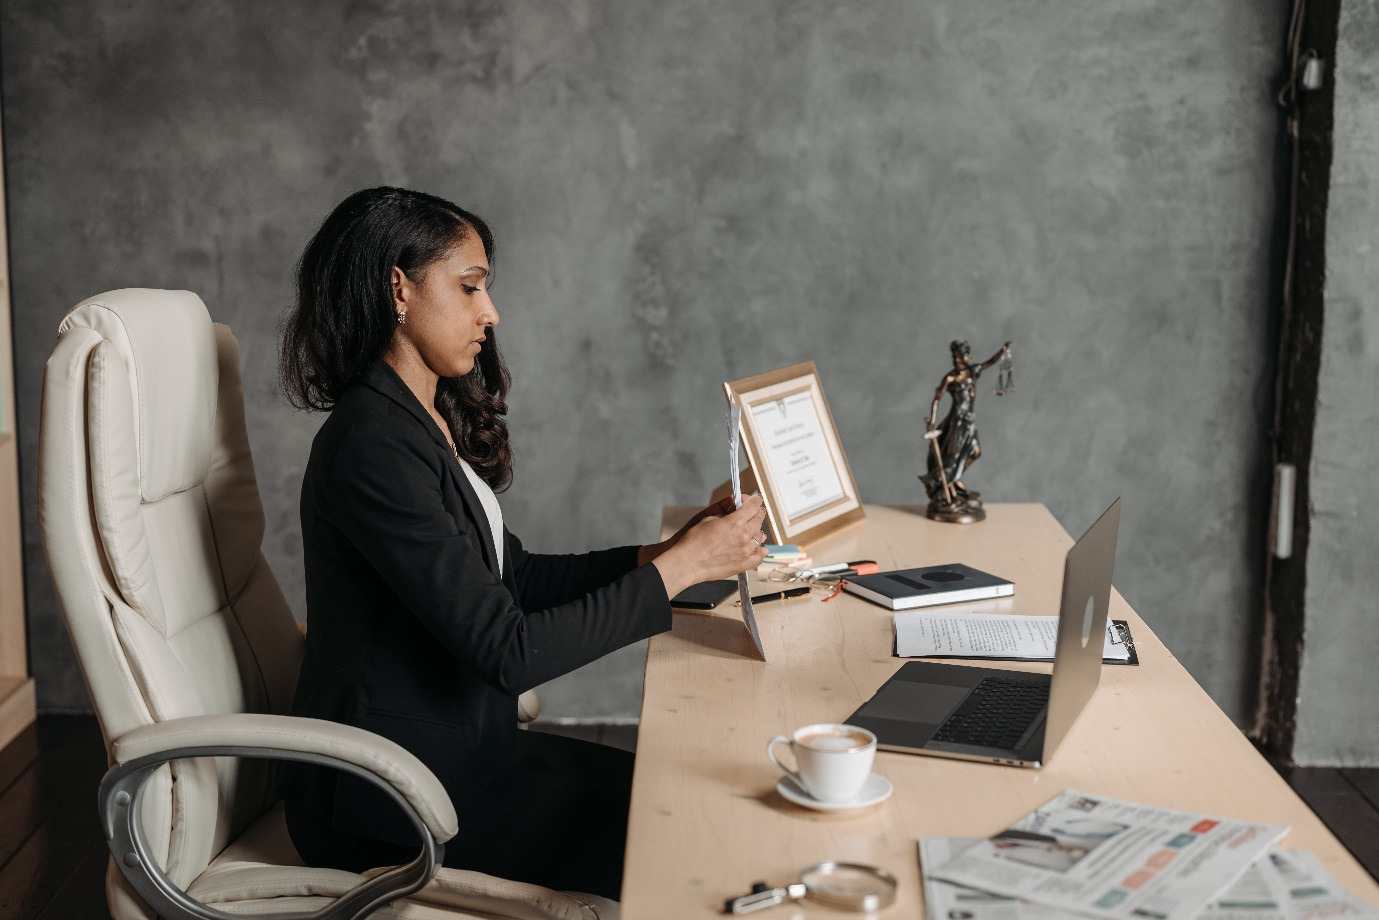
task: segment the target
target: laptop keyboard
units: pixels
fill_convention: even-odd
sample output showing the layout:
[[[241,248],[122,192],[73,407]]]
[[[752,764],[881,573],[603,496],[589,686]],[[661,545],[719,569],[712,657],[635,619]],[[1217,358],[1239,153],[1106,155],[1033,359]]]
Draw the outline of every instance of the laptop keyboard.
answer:
[[[970,745],[1008,749],[1013,748],[1029,727],[1045,709],[1049,694],[1049,683],[1033,682],[988,676],[983,679],[940,728],[932,740]]]

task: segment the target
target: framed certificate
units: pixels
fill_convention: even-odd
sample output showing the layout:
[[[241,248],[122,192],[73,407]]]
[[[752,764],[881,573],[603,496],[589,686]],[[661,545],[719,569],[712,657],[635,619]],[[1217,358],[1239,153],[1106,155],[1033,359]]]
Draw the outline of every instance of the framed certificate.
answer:
[[[742,438],[752,473],[765,502],[769,532],[774,543],[803,543],[864,518],[864,512],[813,361],[807,362],[723,384],[728,400],[741,406]]]

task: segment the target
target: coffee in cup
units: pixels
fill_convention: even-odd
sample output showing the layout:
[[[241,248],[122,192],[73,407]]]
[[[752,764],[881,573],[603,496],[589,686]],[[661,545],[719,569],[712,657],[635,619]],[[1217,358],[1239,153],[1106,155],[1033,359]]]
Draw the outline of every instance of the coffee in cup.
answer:
[[[870,774],[876,751],[877,739],[873,733],[861,727],[838,723],[819,723],[797,729],[791,736],[777,736],[768,743],[767,753],[772,762],[794,780],[800,789],[821,803],[840,804],[856,799]],[[790,744],[798,770],[788,769],[775,754],[776,746],[782,742]]]

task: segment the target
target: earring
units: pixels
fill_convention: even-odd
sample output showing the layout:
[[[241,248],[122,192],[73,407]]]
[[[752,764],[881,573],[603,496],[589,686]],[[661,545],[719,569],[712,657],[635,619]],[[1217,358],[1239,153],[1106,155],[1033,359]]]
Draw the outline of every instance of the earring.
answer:
[[[397,323],[400,325],[405,324],[406,312],[405,310],[400,310],[397,314]]]

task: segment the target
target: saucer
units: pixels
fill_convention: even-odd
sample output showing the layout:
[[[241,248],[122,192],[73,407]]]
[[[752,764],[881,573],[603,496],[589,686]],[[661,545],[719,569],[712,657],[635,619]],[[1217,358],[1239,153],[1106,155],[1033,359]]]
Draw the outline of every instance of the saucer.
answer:
[[[776,789],[786,800],[803,807],[823,811],[838,811],[862,808],[878,804],[891,796],[893,787],[889,780],[878,774],[872,772],[867,778],[857,798],[846,802],[830,803],[817,800],[799,786],[794,779],[788,776],[782,776],[776,785]]]

